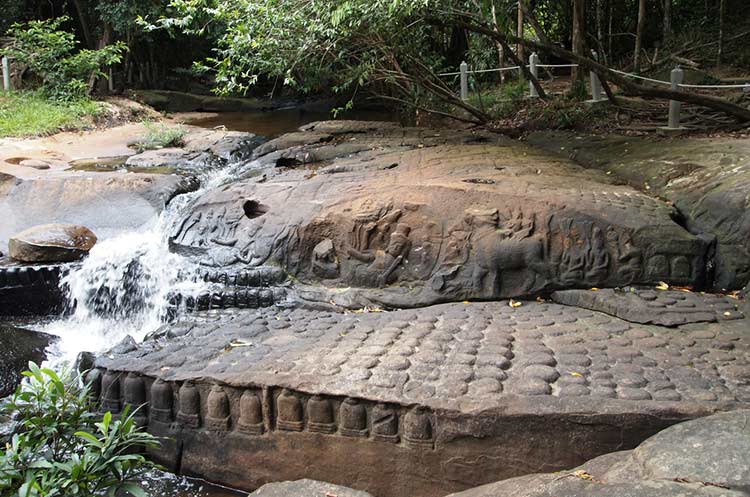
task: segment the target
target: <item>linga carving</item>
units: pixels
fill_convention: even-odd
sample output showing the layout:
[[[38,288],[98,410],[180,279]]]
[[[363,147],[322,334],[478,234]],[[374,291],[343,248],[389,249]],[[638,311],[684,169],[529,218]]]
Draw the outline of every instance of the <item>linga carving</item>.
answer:
[[[336,432],[336,426],[334,419],[333,408],[330,401],[324,397],[317,395],[309,399],[307,403],[308,413],[308,427],[309,431],[330,434]]]
[[[207,400],[207,414],[205,420],[205,425],[208,430],[215,431],[228,431],[230,427],[231,421],[230,409],[228,396],[222,386],[218,385],[214,385],[210,391]]]
[[[179,409],[177,419],[184,427],[196,429],[201,426],[200,407],[200,395],[198,390],[194,384],[188,381],[183,383],[179,390]]]
[[[151,399],[149,409],[150,421],[167,424],[173,422],[173,391],[170,383],[157,379],[152,383],[150,395]]]
[[[240,413],[237,425],[238,431],[250,435],[263,435],[264,429],[262,404],[258,395],[253,390],[245,390],[240,398]]]
[[[142,376],[130,372],[125,378],[123,384],[124,404],[130,413],[134,413],[134,418],[137,424],[143,426],[147,423],[148,418],[147,413],[148,407],[146,403],[146,387]]]
[[[340,406],[340,422],[341,424],[340,431],[342,435],[354,437],[368,437],[367,418],[367,414],[365,406],[356,399],[352,398],[346,398]]]
[[[107,370],[102,379],[101,383],[102,399],[101,397],[100,410],[103,412],[111,412],[114,414],[119,413],[121,409],[120,398],[120,379],[121,373],[113,371]]]
[[[302,431],[304,426],[303,407],[299,398],[289,390],[284,389],[277,399],[277,429],[289,431]]]

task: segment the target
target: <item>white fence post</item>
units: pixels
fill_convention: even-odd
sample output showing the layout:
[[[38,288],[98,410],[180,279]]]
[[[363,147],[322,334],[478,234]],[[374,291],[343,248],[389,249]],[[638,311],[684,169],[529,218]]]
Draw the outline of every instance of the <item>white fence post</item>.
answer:
[[[673,100],[670,100],[668,123],[668,127],[671,129],[676,129],[680,128],[681,110],[681,102]],[[674,92],[679,90],[679,85],[682,84],[684,77],[684,72],[678,64],[671,72],[671,88]]]
[[[538,66],[539,58],[535,52],[530,55],[529,60],[530,72],[536,79],[538,75],[538,69],[537,64]],[[535,98],[539,97],[537,90],[533,83],[530,80],[529,85],[530,97]]]
[[[9,60],[5,55],[2,59],[2,67],[3,85],[3,89],[7,92],[11,90],[10,73],[10,67]]]
[[[460,65],[460,97],[462,101],[468,101],[468,65],[464,60]]]
[[[601,83],[598,76],[594,71],[590,71],[590,82],[592,98],[592,102],[597,102],[601,101],[601,92],[602,90]],[[592,55],[594,60],[598,62],[598,54],[592,50]]]

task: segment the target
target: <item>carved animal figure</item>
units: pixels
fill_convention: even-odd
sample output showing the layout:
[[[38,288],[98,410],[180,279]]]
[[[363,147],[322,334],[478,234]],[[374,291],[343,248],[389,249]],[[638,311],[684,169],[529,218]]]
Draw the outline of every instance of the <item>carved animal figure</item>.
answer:
[[[471,216],[470,222],[474,230],[471,237],[471,244],[475,262],[472,278],[473,288],[482,296],[497,296],[501,294],[502,286],[502,272],[510,270],[528,269],[527,274],[519,292],[526,292],[533,287],[539,275],[547,277],[547,268],[545,261],[544,238],[539,235],[532,235],[534,228],[534,219],[523,224],[522,215],[512,216],[503,228],[499,228],[499,215],[497,210],[486,212],[479,212]]]

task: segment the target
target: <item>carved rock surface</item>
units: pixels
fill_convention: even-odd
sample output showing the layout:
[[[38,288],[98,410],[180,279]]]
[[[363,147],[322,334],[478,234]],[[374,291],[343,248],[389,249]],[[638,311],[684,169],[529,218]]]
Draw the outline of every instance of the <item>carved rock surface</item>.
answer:
[[[552,474],[536,474],[493,483],[455,494],[449,497],[549,497],[591,497],[610,496],[649,497],[653,496],[678,497],[738,497],[750,495],[750,467],[746,457],[750,449],[750,411],[740,410],[729,413],[723,413],[678,424],[656,434],[631,451],[615,452],[592,460],[577,468]]]
[[[168,431],[163,422],[148,426],[156,435],[178,437],[182,451],[159,453],[160,462],[228,485],[251,490],[271,481],[311,478],[363,489],[380,497],[433,497],[514,476],[570,468],[607,452],[633,448],[653,434],[677,422],[723,411],[750,407],[750,338],[747,318],[716,322],[690,323],[674,329],[628,322],[599,312],[550,303],[524,302],[518,308],[502,302],[440,304],[415,310],[348,313],[285,308],[197,313],[180,335],[147,340],[134,352],[97,358],[97,366],[109,371],[135,372],[151,381],[160,379],[179,391],[178,431]],[[212,394],[218,383],[226,394],[232,422],[219,433],[208,423]]]
[[[631,322],[667,326],[674,326],[696,322],[709,322],[744,318],[744,314],[740,309],[741,301],[721,295],[716,295],[669,290],[627,288],[621,289],[575,290],[556,291],[552,295],[553,301],[561,304],[575,306],[603,312]]]
[[[713,272],[709,282],[716,291],[739,289],[750,281],[750,210],[747,203],[747,192],[750,187],[750,139],[685,138],[670,140],[617,136],[582,136],[565,132],[538,132],[530,135],[528,141],[535,146],[568,157],[595,170],[609,171],[613,177],[619,177],[637,189],[642,189],[672,202],[679,211],[685,225],[692,233],[703,233],[716,238]]]
[[[613,182],[605,173],[596,173],[508,139],[492,134],[401,127],[393,123],[337,121],[314,123],[256,148],[243,179],[202,194],[171,232],[174,248],[196,255],[204,265],[219,267],[278,265],[297,278],[303,298],[357,308],[373,303],[400,308],[473,298],[506,298],[564,288],[610,287],[662,281],[698,285],[705,279],[709,240],[692,235],[673,220],[676,213],[671,206]]]
[[[315,480],[303,479],[302,480],[268,483],[252,493],[247,497],[323,497],[327,496],[346,497],[373,497],[369,493],[342,486]]]
[[[87,254],[96,243],[97,237],[91,230],[83,226],[67,224],[47,224],[33,227],[23,231],[11,237],[9,241],[9,256],[19,262],[35,263],[40,262],[68,262],[78,260]]]

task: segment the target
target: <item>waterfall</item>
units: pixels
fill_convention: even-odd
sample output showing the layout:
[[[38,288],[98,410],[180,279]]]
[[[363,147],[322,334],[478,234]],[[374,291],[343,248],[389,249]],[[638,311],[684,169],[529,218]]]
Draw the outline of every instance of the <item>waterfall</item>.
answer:
[[[237,178],[246,164],[239,162],[209,172],[198,178],[201,186],[195,191],[175,197],[156,219],[136,231],[129,231],[98,242],[83,261],[64,276],[61,282],[69,311],[66,316],[44,326],[42,330],[60,337],[48,352],[51,362],[72,361],[80,351],[102,352],[117,344],[129,335],[138,342],[167,321],[170,295],[179,293],[184,296],[197,294],[207,286],[198,276],[198,266],[189,259],[169,251],[169,230],[192,205],[193,200],[209,189],[214,188]]]

